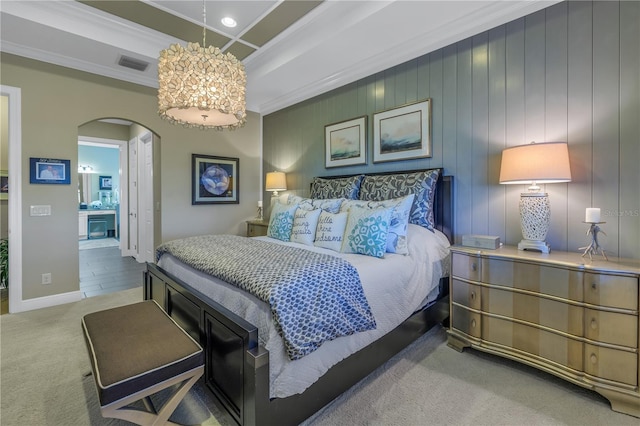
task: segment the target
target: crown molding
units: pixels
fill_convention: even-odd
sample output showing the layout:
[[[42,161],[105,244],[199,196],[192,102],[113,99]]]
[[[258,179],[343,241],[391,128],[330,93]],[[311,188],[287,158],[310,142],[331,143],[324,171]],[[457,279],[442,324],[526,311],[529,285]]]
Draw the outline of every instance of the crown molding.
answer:
[[[255,110],[266,115],[366,77],[385,70],[483,32],[561,2],[563,0],[540,0],[519,2],[503,1],[498,0],[483,8],[475,11],[439,27],[431,28],[393,48],[388,49],[322,79],[311,83],[303,87],[298,87],[283,95],[253,106]]]

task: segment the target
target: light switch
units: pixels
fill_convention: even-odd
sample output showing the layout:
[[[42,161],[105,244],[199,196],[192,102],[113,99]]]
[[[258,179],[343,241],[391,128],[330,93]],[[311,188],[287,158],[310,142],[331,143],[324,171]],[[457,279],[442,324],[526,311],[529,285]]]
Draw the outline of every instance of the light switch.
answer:
[[[30,207],[30,216],[50,216],[51,214],[51,206],[49,205],[33,205],[31,206]]]

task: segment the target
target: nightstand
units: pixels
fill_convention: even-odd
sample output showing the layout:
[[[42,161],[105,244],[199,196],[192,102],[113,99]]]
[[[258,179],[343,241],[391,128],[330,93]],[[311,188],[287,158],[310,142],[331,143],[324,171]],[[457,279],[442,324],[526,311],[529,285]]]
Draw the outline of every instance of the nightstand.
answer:
[[[250,237],[263,236],[267,235],[267,231],[269,223],[263,220],[251,220],[247,221],[247,236]]]
[[[518,250],[507,246],[492,250],[455,246],[451,248],[450,313],[450,328],[448,332],[448,345],[460,351],[467,346],[527,364],[599,393],[609,400],[613,410],[640,417],[639,295],[640,259],[585,260],[579,253],[553,252],[549,254]]]

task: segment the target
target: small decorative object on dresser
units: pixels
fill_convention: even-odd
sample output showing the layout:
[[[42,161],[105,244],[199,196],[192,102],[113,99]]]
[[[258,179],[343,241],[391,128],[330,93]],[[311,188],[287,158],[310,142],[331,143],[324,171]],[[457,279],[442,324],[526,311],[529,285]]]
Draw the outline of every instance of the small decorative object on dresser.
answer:
[[[600,245],[598,239],[598,234],[601,233],[607,235],[600,229],[599,225],[607,222],[600,222],[600,208],[587,208],[586,211],[584,223],[590,223],[590,226],[586,233],[587,235],[591,235],[591,243],[587,246],[578,248],[585,251],[582,256],[588,255],[591,261],[594,255],[601,254],[607,261],[608,259],[604,250]]]
[[[256,219],[262,221],[263,219],[263,201],[259,199],[257,209],[257,214]]]
[[[261,219],[257,220],[251,220],[247,221],[247,236],[250,237],[263,236],[267,235],[267,231],[269,223]]]
[[[607,262],[595,260],[588,264],[584,264],[584,258],[578,253],[556,252],[549,254],[521,251],[514,247],[504,246],[496,250],[481,250],[455,246],[451,250],[450,295],[451,313],[448,346],[461,351],[465,346],[520,361],[599,393],[609,400],[613,410],[640,417],[639,305],[640,259],[618,259]]]

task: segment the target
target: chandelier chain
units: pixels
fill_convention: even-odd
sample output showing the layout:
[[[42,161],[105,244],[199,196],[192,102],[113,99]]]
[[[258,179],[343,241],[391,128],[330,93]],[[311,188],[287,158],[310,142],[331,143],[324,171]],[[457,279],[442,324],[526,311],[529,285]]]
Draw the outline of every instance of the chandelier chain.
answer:
[[[203,43],[202,47],[205,48],[206,46],[206,4],[205,0],[203,0]]]

